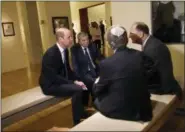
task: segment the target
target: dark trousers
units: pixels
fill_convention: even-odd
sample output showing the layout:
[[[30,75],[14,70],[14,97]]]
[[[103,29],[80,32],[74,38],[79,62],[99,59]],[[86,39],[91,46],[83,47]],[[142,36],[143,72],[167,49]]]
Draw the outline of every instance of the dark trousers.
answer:
[[[94,105],[97,111],[98,110],[100,109],[100,103],[97,97],[94,101]]]
[[[82,97],[83,91],[80,87],[74,84],[63,84],[59,86],[53,85],[51,88],[47,89],[47,94],[45,95],[50,95],[58,97],[72,97],[72,109],[73,121],[74,125],[78,124],[79,123],[81,118],[83,118],[84,114],[85,114],[83,105],[82,101]],[[45,92],[46,94],[46,90],[44,90]]]
[[[88,90],[87,91],[83,91],[82,99],[83,105],[87,107],[88,105],[89,99],[89,95],[91,95],[93,101],[94,99],[94,97],[92,91],[93,83],[95,82],[92,82],[88,84],[84,82],[88,88]]]
[[[85,113],[83,104],[82,99],[83,91],[79,92],[72,96],[72,109],[73,119],[74,125],[78,125],[76,124],[80,123],[80,119],[83,118],[83,117]]]
[[[93,101],[94,99],[94,95],[93,97],[92,89],[94,82],[96,78],[96,76],[93,76],[89,74],[85,76],[82,81],[84,82],[88,89],[87,91],[83,91],[82,101],[84,105],[84,106],[88,106],[89,99],[89,95],[91,95]]]
[[[105,42],[104,38],[104,34],[101,34],[102,42],[103,46]]]

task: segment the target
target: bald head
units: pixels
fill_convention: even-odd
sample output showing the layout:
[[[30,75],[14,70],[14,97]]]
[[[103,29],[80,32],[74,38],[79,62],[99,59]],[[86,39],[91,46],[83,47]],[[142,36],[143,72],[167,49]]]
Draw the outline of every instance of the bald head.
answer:
[[[128,42],[127,33],[126,29],[124,27],[117,25],[116,26],[112,26],[108,29],[107,34],[107,40],[110,45],[113,49],[116,49],[122,46],[126,46]]]
[[[71,46],[72,44],[72,38],[71,31],[69,29],[65,28],[57,28],[56,31],[56,39],[59,44],[64,48],[67,48]]]

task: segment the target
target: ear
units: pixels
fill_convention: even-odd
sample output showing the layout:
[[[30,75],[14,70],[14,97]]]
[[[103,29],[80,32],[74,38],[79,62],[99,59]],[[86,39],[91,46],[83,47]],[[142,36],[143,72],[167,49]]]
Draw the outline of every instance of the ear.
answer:
[[[63,38],[61,37],[59,37],[59,41],[63,40]]]

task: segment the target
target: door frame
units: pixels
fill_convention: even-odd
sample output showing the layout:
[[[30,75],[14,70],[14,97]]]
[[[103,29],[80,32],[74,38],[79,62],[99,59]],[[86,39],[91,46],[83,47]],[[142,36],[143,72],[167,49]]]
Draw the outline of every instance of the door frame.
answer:
[[[80,14],[80,10],[83,9],[87,9],[88,11],[88,8],[95,7],[96,6],[105,4],[105,2],[101,2],[101,3],[96,4],[82,8],[79,9],[79,16]],[[79,29],[82,30],[82,27]],[[81,22],[80,20],[80,24],[81,26]],[[80,15],[79,17],[81,17]],[[87,17],[88,19],[88,16]]]

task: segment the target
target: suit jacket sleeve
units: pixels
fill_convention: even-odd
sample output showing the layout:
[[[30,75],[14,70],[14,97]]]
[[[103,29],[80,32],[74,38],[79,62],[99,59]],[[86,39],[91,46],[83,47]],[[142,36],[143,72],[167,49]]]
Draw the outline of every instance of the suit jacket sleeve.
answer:
[[[98,97],[105,93],[108,89],[109,82],[107,78],[106,80],[106,72],[105,68],[103,64],[103,62],[101,62],[100,65],[100,73],[99,80],[95,85],[94,83],[93,92],[96,97]]]
[[[149,56],[147,56],[143,53],[142,55],[143,59],[144,73],[147,78],[150,78],[157,70],[157,66],[156,68],[157,64],[157,61],[153,61]]]
[[[80,74],[79,69],[78,59],[75,54],[76,54],[75,49],[73,48],[71,48],[71,54],[73,69],[74,73],[77,79],[78,78],[79,79],[80,78]]]
[[[162,81],[160,81],[163,88],[161,89],[167,89],[165,88],[167,83],[168,77],[172,76],[169,72],[168,68],[171,66],[169,64],[168,67],[164,67],[166,66],[162,64],[167,63],[164,61],[169,60],[169,55],[167,55],[168,53],[167,54],[168,50],[167,52],[163,47],[158,47],[156,48],[151,48],[148,52],[148,56],[153,59],[155,64],[156,70],[159,74],[160,76],[160,80]],[[162,52],[165,55],[161,55]],[[172,68],[170,68],[172,72],[173,72]]]

